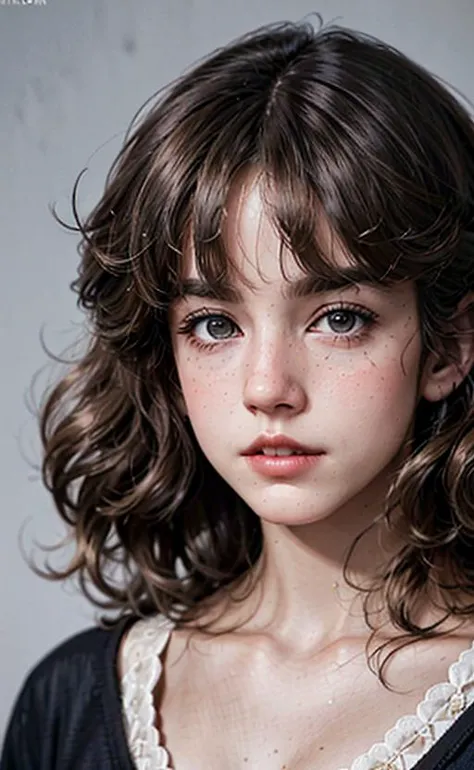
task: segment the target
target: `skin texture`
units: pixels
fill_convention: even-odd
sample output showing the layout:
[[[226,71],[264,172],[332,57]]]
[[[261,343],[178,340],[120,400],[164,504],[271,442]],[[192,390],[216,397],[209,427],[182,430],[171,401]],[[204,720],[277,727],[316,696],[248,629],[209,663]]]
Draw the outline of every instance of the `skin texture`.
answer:
[[[263,521],[264,555],[257,589],[239,603],[227,606],[224,621],[216,620],[212,633],[175,630],[163,657],[164,670],[155,698],[161,734],[176,770],[216,767],[278,770],[337,770],[371,747],[402,715],[413,713],[428,687],[446,679],[447,669],[474,636],[471,626],[444,639],[420,642],[397,654],[388,674],[397,691],[386,690],[366,666],[365,648],[369,633],[361,611],[360,594],[344,584],[341,567],[354,537],[380,514],[393,472],[405,452],[419,398],[442,399],[473,365],[472,335],[460,345],[458,367],[430,354],[420,371],[422,352],[414,286],[409,281],[389,291],[366,285],[291,300],[278,262],[280,241],[267,215],[257,173],[248,173],[233,187],[222,232],[231,258],[239,270],[234,281],[242,296],[237,304],[190,296],[171,307],[170,326],[185,409],[200,446],[210,462]],[[260,434],[281,433],[325,454],[298,477],[269,479],[255,472],[241,452]],[[365,585],[398,544],[372,527],[351,560],[351,577]],[[287,251],[284,255],[286,274],[292,281],[304,275]],[[189,315],[202,310],[219,318],[201,320],[190,330]],[[185,278],[198,278],[191,252],[185,255]],[[395,633],[381,611],[378,618],[385,639]],[[436,617],[435,609],[424,606],[418,618],[426,623]],[[343,267],[348,259],[334,241],[333,258]],[[374,316],[370,322],[353,315],[356,309]]]

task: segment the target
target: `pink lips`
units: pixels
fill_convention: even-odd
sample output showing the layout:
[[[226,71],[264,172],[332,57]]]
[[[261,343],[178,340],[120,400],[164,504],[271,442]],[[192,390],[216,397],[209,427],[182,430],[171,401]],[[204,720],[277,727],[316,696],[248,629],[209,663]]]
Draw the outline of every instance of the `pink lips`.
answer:
[[[304,454],[321,454],[323,450],[317,449],[311,449],[290,438],[280,434],[261,434],[249,447],[242,452],[243,455],[253,455],[261,452],[263,448],[286,448],[301,452]]]
[[[324,452],[320,449],[313,449],[303,445],[288,437],[278,434],[260,435],[243,453],[252,469],[262,475],[272,478],[281,478],[294,476],[303,473],[319,461]],[[263,455],[262,448],[281,448],[290,449],[302,454],[281,456]]]

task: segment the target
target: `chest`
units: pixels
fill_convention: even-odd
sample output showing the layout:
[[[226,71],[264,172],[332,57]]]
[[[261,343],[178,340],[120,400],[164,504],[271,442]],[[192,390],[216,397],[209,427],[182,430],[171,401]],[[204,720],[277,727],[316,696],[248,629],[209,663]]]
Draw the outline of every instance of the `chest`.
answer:
[[[220,666],[217,661],[201,660],[201,664],[180,672],[170,670],[156,694],[160,729],[175,770],[201,770],[223,766],[231,770],[340,770],[351,766],[356,757],[369,751],[374,744],[383,742],[385,733],[393,728],[400,717],[415,713],[428,688],[446,679],[448,663],[442,655],[430,655],[421,666],[419,656],[407,653],[392,672],[398,684],[397,693],[385,688],[368,668],[364,654],[359,654],[342,662],[330,657],[306,666],[276,665],[268,660],[251,658]]]

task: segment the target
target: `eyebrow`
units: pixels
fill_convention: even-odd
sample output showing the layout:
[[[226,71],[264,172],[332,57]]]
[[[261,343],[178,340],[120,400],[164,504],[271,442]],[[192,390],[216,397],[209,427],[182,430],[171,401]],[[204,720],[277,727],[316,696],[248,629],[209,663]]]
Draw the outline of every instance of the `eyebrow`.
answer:
[[[315,294],[335,291],[352,287],[356,288],[361,285],[376,287],[383,291],[388,289],[387,285],[370,279],[365,271],[359,267],[351,267],[342,268],[331,277],[308,275],[288,283],[288,289],[283,293],[284,299],[294,299],[307,297]],[[176,299],[195,297],[225,301],[230,303],[239,304],[243,302],[243,297],[240,291],[229,283],[223,282],[215,286],[203,280],[196,278],[190,278],[182,281]]]

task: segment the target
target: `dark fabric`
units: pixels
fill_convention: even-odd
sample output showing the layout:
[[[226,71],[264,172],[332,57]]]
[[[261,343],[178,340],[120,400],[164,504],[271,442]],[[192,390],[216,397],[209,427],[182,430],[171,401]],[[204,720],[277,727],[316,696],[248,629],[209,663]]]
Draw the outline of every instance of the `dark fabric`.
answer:
[[[59,646],[37,665],[25,681],[12,712],[0,761],[0,770],[134,770],[128,749],[122,721],[118,675],[116,669],[117,653],[121,637],[133,618],[122,621],[112,630],[94,628],[77,635]],[[474,770],[474,706],[471,706],[416,765],[416,770]]]
[[[115,666],[120,639],[132,619],[127,619],[111,630],[94,628],[79,634],[64,642],[39,663],[27,678],[21,690],[11,715],[0,761],[0,770],[135,770],[128,751],[122,723],[118,678]]]

